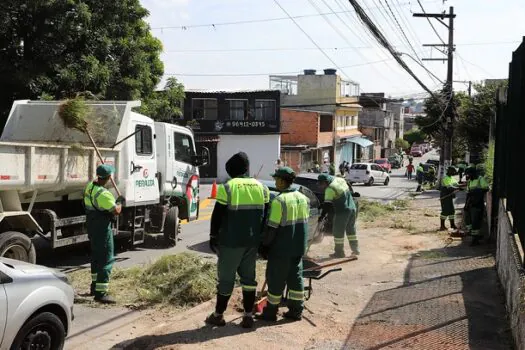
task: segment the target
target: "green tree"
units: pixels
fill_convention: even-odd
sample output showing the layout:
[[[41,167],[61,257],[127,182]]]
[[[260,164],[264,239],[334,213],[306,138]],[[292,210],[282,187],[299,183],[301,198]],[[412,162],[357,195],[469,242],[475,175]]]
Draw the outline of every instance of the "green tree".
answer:
[[[395,140],[395,145],[396,149],[400,149],[404,150],[410,147],[410,146],[409,142],[401,138],[399,138]]]
[[[96,0],[2,0],[0,8],[0,72],[4,89],[0,101],[0,126],[4,126],[5,118],[14,99],[52,98],[57,99],[74,96],[79,92],[89,91],[98,98],[122,100],[145,98],[150,96],[159,82],[163,72],[163,65],[159,57],[162,47],[160,41],[151,35],[149,26],[144,20],[148,15],[148,11],[140,5],[139,0],[122,0],[118,1]]]
[[[167,79],[164,90],[157,91],[144,100],[141,107],[140,112],[152,118],[157,121],[172,122],[174,118],[182,116],[182,111],[181,107],[185,96],[184,87],[182,83],[178,82],[176,78],[172,77]]]
[[[417,129],[414,129],[404,133],[403,139],[409,143],[409,145],[412,145],[415,141],[415,143],[419,143],[424,142],[427,138],[427,134],[425,133],[421,130]]]

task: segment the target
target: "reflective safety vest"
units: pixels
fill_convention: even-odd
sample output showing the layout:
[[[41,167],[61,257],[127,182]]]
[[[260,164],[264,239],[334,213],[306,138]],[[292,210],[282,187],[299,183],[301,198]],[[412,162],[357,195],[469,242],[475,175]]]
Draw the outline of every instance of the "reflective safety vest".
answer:
[[[416,169],[416,173],[424,173],[424,169],[420,164]]]
[[[468,181],[467,186],[467,198],[470,205],[477,207],[484,207],[485,192],[489,190],[489,184],[483,176],[479,176],[478,178],[474,179]]]
[[[458,182],[451,176],[446,175],[448,176],[444,176],[442,180],[442,184],[440,194],[441,197],[446,196],[450,194],[457,188],[458,184]],[[453,199],[453,196],[451,196],[450,199]]]
[[[225,246],[234,248],[239,247],[255,247],[259,245],[261,240],[261,232],[263,225],[263,221],[265,204],[269,203],[270,197],[269,189],[254,178],[244,177],[230,179],[227,183],[218,186],[216,201],[220,204],[227,206],[227,215],[222,221],[220,231],[220,244]]]
[[[272,256],[287,257],[302,257],[305,253],[308,236],[308,223],[310,208],[309,199],[297,190],[289,190],[278,195],[272,200],[267,225],[277,229],[277,234],[271,246],[269,254]]]
[[[353,209],[356,209],[356,207],[349,187],[345,179],[336,176],[326,189],[324,196],[324,202],[329,203],[333,203],[335,213]]]
[[[94,182],[90,182],[86,187],[84,191],[84,196],[83,200],[87,215],[88,214],[99,212],[110,213],[115,209],[116,205],[116,201],[114,197],[110,191]]]

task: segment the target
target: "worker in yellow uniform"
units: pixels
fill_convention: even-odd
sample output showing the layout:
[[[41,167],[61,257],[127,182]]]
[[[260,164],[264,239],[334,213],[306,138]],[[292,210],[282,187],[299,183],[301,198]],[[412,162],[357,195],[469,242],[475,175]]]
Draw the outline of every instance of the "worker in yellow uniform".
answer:
[[[455,211],[454,202],[455,194],[459,189],[459,184],[453,177],[456,171],[454,167],[448,167],[447,169],[446,176],[443,177],[441,185],[440,194],[441,211],[440,218],[440,230],[443,231],[447,230],[445,225],[447,218],[450,222],[450,227],[455,230],[457,229],[455,222]]]
[[[111,224],[113,217],[121,213],[121,204],[124,199],[120,196],[116,201],[112,193],[105,188],[109,182],[114,171],[113,167],[106,165],[99,165],[96,170],[97,179],[87,185],[84,191],[84,203],[86,214],[86,222],[88,235],[91,245],[91,272],[92,276],[91,293],[96,301],[107,304],[116,303],[108,294],[110,276],[114,259],[114,242]]]
[[[480,232],[485,212],[485,195],[489,189],[489,185],[485,177],[480,175],[476,167],[471,166],[466,169],[465,173],[467,180],[467,196],[464,209],[465,213],[465,219],[466,227],[472,237],[471,245],[478,245],[482,237]]]
[[[266,228],[263,234],[263,239],[260,251],[263,258],[268,260],[266,272],[266,276],[268,287],[268,303],[259,318],[268,321],[276,321],[278,308],[282,298],[283,292],[286,285],[288,290],[287,301],[289,310],[282,316],[292,320],[301,320],[304,306],[303,264],[302,258],[306,250],[308,235],[308,221],[310,208],[309,199],[297,190],[291,187],[296,177],[295,171],[288,167],[282,167],[271,175],[275,180],[276,188],[280,193],[272,200]]]
[[[235,284],[236,274],[239,275],[242,288],[244,313],[241,324],[242,328],[251,328],[255,324],[252,313],[256,296],[256,262],[258,249],[261,241],[261,233],[264,226],[265,213],[267,212],[270,197],[268,188],[255,179],[249,176],[249,159],[245,152],[239,152],[231,157],[226,164],[226,170],[231,179],[224,184],[218,186],[215,206],[212,214],[210,232],[210,247],[218,256],[218,277],[217,298],[215,311],[206,318],[206,323],[215,326],[225,326],[225,320],[223,314],[226,309]]]
[[[332,229],[335,246],[335,252],[330,256],[337,258],[345,257],[344,246],[345,236],[345,232],[353,255],[359,255],[358,242],[356,232],[356,206],[349,187],[345,180],[339,177],[335,177],[325,174],[320,174],[318,179],[321,189],[324,190],[324,199],[322,211],[319,221],[320,222],[326,218],[333,222]]]

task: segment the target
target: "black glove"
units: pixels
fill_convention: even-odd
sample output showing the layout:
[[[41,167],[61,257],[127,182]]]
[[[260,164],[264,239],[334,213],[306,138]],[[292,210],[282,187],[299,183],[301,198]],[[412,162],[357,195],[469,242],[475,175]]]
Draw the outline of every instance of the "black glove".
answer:
[[[357,197],[355,198],[360,197],[361,197],[360,193],[356,192],[355,191],[352,195],[352,197]]]
[[[118,204],[123,204],[121,203],[125,202],[125,198],[123,196],[119,196],[116,200],[117,205]]]
[[[215,236],[210,236],[209,246],[213,253],[218,254],[219,250],[219,242],[217,237]]]
[[[262,259],[264,260],[268,260],[269,250],[270,250],[268,246],[265,246],[261,244],[259,247],[258,252]]]

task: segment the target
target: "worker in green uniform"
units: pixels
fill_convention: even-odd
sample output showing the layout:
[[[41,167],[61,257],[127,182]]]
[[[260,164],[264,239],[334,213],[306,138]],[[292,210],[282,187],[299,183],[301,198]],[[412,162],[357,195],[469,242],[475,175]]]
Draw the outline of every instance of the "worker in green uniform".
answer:
[[[344,247],[345,235],[345,231],[353,255],[359,255],[358,242],[356,232],[356,208],[349,186],[343,178],[335,177],[326,174],[322,174],[318,176],[320,187],[324,192],[324,199],[322,211],[319,221],[320,222],[326,218],[333,223],[332,228],[335,246],[335,252],[329,256],[339,258],[345,257]]]
[[[302,273],[303,269],[302,257],[305,254],[308,236],[308,222],[310,206],[308,198],[304,195],[291,187],[296,175],[290,167],[283,167],[271,175],[275,180],[276,189],[281,193],[271,201],[267,224],[263,236],[260,253],[263,258],[268,260],[266,272],[266,276],[268,287],[268,303],[259,318],[268,321],[276,321],[278,308],[286,285],[288,290],[288,311],[282,316],[292,320],[301,320],[304,306],[304,289]]]
[[[447,229],[445,223],[447,219],[450,221],[450,225],[453,230],[457,229],[455,222],[455,210],[453,201],[455,197],[455,192],[459,190],[458,183],[453,177],[455,174],[455,167],[448,167],[447,169],[446,176],[443,177],[440,192],[441,213],[440,218],[441,225],[439,229],[443,231]]]
[[[223,316],[235,284],[236,272],[239,276],[242,287],[244,312],[241,324],[242,328],[252,328],[254,323],[252,312],[256,296],[256,265],[257,253],[261,240],[261,233],[264,225],[265,214],[269,206],[269,192],[268,188],[255,179],[249,176],[249,159],[245,152],[239,152],[231,157],[226,164],[226,170],[231,179],[224,184],[218,186],[215,206],[212,214],[210,232],[210,247],[218,256],[218,278],[216,310],[207,317],[206,323],[217,326],[225,326],[225,321]]]
[[[419,163],[416,169],[416,179],[418,183],[418,186],[416,190],[417,192],[421,192],[424,179],[425,173],[424,169],[421,163]]]
[[[467,182],[467,196],[464,210],[466,227],[472,237],[471,245],[478,245],[481,238],[480,232],[485,211],[485,194],[489,189],[489,185],[485,178],[481,176],[475,166],[469,166],[465,171]]]
[[[109,182],[114,171],[114,168],[108,165],[99,165],[96,170],[97,179],[87,185],[84,191],[84,196],[83,200],[86,213],[86,223],[88,235],[91,245],[91,272],[92,276],[91,293],[96,301],[107,304],[112,304],[116,302],[108,295],[109,281],[113,263],[114,263],[114,241],[111,223],[114,216],[121,213],[121,204],[124,200],[121,196],[116,200],[110,191],[105,187]]]

